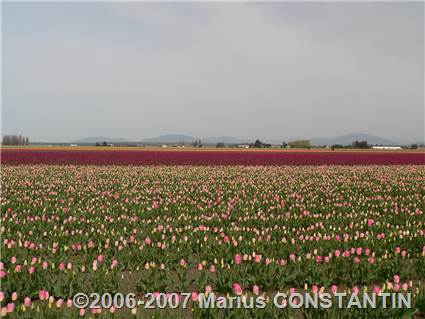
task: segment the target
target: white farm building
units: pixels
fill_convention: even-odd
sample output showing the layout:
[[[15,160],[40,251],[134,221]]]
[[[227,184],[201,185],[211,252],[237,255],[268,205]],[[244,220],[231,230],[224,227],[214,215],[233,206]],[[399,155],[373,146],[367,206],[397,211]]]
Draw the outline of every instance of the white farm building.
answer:
[[[399,146],[373,146],[372,149],[383,150],[400,150],[403,149]]]

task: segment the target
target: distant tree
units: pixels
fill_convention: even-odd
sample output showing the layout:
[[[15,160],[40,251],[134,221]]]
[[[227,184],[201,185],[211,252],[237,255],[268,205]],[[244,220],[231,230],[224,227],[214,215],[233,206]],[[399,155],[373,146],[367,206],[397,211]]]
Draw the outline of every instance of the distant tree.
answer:
[[[310,140],[298,140],[290,142],[287,144],[292,148],[309,148],[311,147],[311,143]]]
[[[261,148],[263,147],[263,143],[258,139],[254,142],[253,147],[256,148]]]
[[[226,145],[222,142],[218,142],[216,145],[216,148],[224,148],[225,146]]]
[[[21,135],[4,135],[2,139],[2,145],[28,145],[29,143],[29,138]]]
[[[203,147],[203,145],[200,139],[199,138],[198,145],[199,148]]]
[[[370,148],[370,147],[367,142],[368,141],[357,141],[357,140],[353,142],[352,145],[353,148],[358,148],[363,149]]]
[[[411,144],[410,148],[413,149],[417,149],[418,148],[418,144]]]
[[[108,146],[108,144],[105,140],[102,144],[102,146]]]
[[[192,144],[193,147],[198,147],[198,141],[194,141]]]
[[[344,147],[344,146],[340,144],[335,144],[331,146],[331,148],[332,150],[337,149],[345,148]]]
[[[281,145],[281,148],[287,148],[288,145],[284,140]]]
[[[96,142],[96,146],[100,146],[101,144],[98,142]]]

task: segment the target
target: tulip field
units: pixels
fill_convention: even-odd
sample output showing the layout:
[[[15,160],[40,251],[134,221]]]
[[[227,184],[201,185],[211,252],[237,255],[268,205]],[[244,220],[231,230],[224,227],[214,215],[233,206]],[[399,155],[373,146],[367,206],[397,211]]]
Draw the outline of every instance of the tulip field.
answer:
[[[46,148],[6,148],[1,150],[3,164],[40,164],[109,165],[199,165],[205,166],[212,165],[255,165],[259,166],[282,165],[408,165],[425,165],[425,152],[412,150],[394,151],[355,150],[337,151],[332,151],[324,149],[305,150],[257,149],[242,150],[234,149],[203,149],[199,150],[193,149],[175,148],[162,150],[157,148],[114,148],[78,147],[71,148],[67,147],[50,147]]]
[[[283,165],[279,166],[203,165],[89,165],[79,164],[12,163],[10,159],[2,166],[0,294],[1,315],[13,318],[74,318],[78,317],[121,318],[360,318],[422,318],[425,311],[425,165]],[[206,292],[222,295],[264,296],[270,299],[277,291],[348,292],[371,291],[412,292],[414,305],[413,309],[278,309],[269,304],[263,309],[201,309],[195,305],[199,293]],[[191,293],[190,309],[115,309],[78,309],[72,305],[72,297],[79,292],[135,293],[140,299],[147,293]]]

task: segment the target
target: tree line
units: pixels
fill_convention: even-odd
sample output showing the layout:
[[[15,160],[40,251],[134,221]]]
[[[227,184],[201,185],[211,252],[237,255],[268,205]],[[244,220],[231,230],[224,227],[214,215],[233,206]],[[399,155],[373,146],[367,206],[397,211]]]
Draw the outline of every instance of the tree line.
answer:
[[[287,142],[289,143],[283,142],[280,146],[281,148],[285,148],[289,147],[294,148],[310,148],[311,144],[310,140],[294,140],[296,141]],[[250,149],[251,148],[268,148],[272,147],[272,145],[268,143],[264,143],[261,141],[257,139],[254,143],[249,144]]]
[[[17,145],[21,146],[25,145],[29,145],[29,138],[21,135],[4,135],[2,141],[2,145]]]

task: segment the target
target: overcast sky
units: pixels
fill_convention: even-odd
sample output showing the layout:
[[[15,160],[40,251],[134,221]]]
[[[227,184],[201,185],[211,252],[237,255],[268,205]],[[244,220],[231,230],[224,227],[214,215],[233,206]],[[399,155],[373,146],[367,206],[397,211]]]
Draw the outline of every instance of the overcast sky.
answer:
[[[3,3],[2,17],[3,37],[3,73],[2,132],[27,134],[33,141],[70,141],[89,136],[102,136],[138,139],[171,133],[192,135],[201,137],[223,135],[248,138],[328,137],[353,132],[363,132],[397,140],[406,139],[413,140],[424,139],[424,3],[140,3],[51,3]]]

